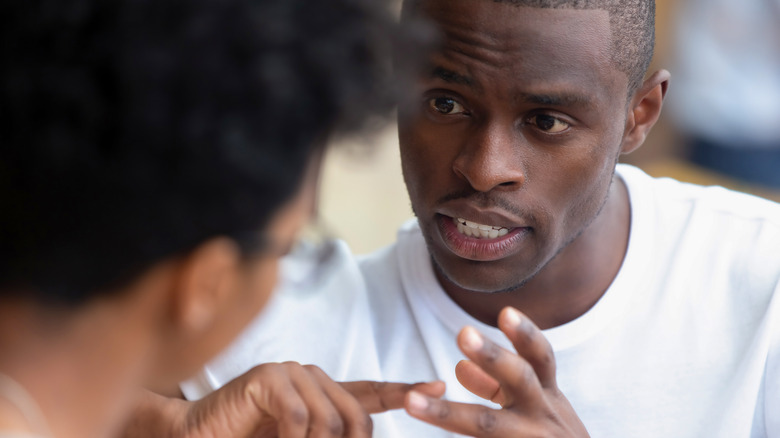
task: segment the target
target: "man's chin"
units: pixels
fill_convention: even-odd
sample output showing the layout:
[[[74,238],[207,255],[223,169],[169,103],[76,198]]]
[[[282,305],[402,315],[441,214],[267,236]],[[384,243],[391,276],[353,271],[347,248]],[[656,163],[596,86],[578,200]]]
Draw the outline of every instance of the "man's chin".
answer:
[[[495,273],[483,266],[487,262],[479,262],[467,260],[462,260],[467,266],[456,268],[445,267],[436,260],[436,257],[432,257],[433,264],[436,276],[439,282],[445,290],[453,286],[458,289],[468,292],[488,294],[496,294],[513,292],[523,287],[526,283],[528,279],[514,279],[506,280],[504,276]]]

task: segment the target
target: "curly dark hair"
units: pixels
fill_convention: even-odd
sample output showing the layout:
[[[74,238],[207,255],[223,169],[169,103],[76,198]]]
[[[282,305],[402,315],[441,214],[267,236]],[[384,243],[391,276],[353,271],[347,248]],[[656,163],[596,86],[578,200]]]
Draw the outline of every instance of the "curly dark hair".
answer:
[[[361,129],[365,121],[392,108],[388,53],[401,34],[386,6],[378,0],[24,0],[0,5],[0,79],[0,297],[21,296],[59,305],[77,305],[128,282],[157,261],[189,250],[212,236],[225,235],[237,238],[263,229],[272,214],[296,192],[313,151],[321,149],[329,135]]]

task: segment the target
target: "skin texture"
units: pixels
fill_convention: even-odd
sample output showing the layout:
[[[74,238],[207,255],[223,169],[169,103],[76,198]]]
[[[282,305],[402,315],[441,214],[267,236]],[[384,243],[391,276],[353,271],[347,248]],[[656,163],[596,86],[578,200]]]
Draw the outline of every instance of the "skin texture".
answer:
[[[497,313],[508,304],[521,309],[543,328],[556,326],[580,316],[600,298],[619,269],[626,247],[629,228],[628,198],[623,183],[612,178],[619,154],[638,148],[659,112],[667,73],[654,76],[652,86],[645,85],[629,103],[627,77],[611,63],[609,17],[605,11],[536,9],[491,2],[430,0],[422,3],[421,10],[443,30],[443,48],[431,54],[430,68],[399,112],[399,132],[404,176],[414,210],[418,218],[442,286],[459,305],[479,320],[495,326]],[[506,227],[516,231],[491,243],[455,237],[451,218],[462,218],[482,224]]]
[[[659,116],[669,77],[665,70],[651,74],[633,95],[628,95],[628,78],[614,66],[610,57],[611,38],[608,13],[596,10],[536,9],[486,1],[454,0],[423,0],[419,11],[441,28],[442,46],[430,55],[430,68],[399,110],[399,131],[404,178],[439,280],[446,293],[465,311],[485,323],[499,327],[513,344],[514,353],[498,347],[468,326],[458,336],[458,345],[468,359],[455,367],[458,380],[471,392],[500,404],[502,409],[436,400],[414,391],[407,396],[406,409],[411,415],[447,430],[475,437],[581,437],[589,434],[557,386],[554,351],[541,330],[569,322],[586,312],[604,293],[620,268],[627,246],[630,223],[630,208],[626,187],[613,173],[619,156],[638,148]],[[483,241],[461,234],[453,223],[453,217],[508,229],[507,235]]]

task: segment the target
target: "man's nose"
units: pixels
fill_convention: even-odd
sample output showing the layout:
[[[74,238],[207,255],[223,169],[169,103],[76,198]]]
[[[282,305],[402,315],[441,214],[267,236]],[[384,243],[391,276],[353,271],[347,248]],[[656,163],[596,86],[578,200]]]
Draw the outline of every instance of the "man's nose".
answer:
[[[525,183],[525,173],[523,166],[521,143],[523,140],[513,124],[492,123],[476,128],[471,134],[458,155],[453,162],[453,171],[460,177],[468,181],[472,188],[481,192],[487,192],[493,190],[518,190]]]

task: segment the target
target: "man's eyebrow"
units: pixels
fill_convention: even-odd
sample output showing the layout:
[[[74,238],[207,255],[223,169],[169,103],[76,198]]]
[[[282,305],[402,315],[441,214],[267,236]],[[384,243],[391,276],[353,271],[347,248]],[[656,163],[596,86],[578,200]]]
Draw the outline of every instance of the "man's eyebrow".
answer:
[[[546,94],[540,93],[519,93],[517,99],[527,103],[550,106],[572,106],[587,107],[591,106],[591,100],[588,96],[576,93],[567,92]],[[469,86],[476,89],[475,81],[470,77],[453,71],[440,66],[435,66],[430,73],[432,78],[440,79],[446,82]]]
[[[550,106],[575,106],[586,107],[591,106],[591,99],[587,96],[581,94],[571,93],[535,94],[537,93],[520,93],[517,98],[519,100],[528,103]]]
[[[432,71],[431,76],[442,80],[446,82],[459,84],[468,86],[472,87],[474,83],[473,79],[469,77],[444,68],[437,65]]]

